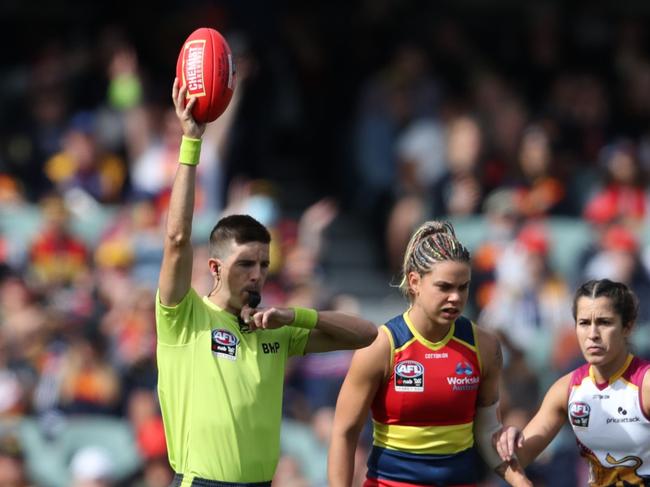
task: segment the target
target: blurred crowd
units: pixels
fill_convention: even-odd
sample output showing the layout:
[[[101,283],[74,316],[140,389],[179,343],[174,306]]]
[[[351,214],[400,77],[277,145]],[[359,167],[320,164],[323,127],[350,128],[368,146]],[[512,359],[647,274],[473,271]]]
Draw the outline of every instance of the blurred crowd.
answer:
[[[193,3],[172,29],[170,20],[180,7],[161,17],[161,55],[123,24],[96,22],[68,34],[41,38],[28,57],[8,61],[0,96],[0,462],[0,487],[130,486],[163,487],[172,482],[156,393],[154,298],[162,250],[164,217],[182,135],[169,98],[177,49],[193,28],[208,24],[226,33],[237,61],[238,88],[227,112],[206,131],[199,169],[195,247],[194,288],[208,293],[207,236],[221,214],[248,212],[272,229],[272,267],[263,305],[292,305],[363,312],[364,302],[331,286],[323,259],[329,227],[343,214],[365,229],[387,275],[397,276],[408,236],[426,218],[481,222],[481,233],[472,249],[474,267],[468,317],[499,334],[506,354],[501,404],[504,421],[523,426],[535,411],[547,385],[581,361],[571,315],[572,289],[586,279],[608,277],[629,284],[642,300],[634,346],[640,356],[650,357],[650,154],[650,58],[644,26],[649,13],[577,2],[571,7],[542,2],[518,7],[505,2],[479,8],[474,2],[454,2],[454,7],[410,1],[374,0],[351,5],[254,2],[250,11],[235,2]],[[326,457],[335,399],[351,358],[346,351],[294,359],[287,375],[281,462],[273,485],[280,487],[325,487]],[[530,470],[537,485],[578,485],[585,474],[572,440],[561,437]],[[569,271],[550,258],[559,219],[584,230],[586,243],[572,257]],[[358,448],[357,485],[362,482],[370,438],[366,431]]]

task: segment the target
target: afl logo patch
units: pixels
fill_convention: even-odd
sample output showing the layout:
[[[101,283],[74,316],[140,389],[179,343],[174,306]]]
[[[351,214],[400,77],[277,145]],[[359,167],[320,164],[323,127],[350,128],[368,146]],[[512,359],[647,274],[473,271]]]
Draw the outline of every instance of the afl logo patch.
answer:
[[[587,403],[581,402],[574,402],[569,404],[569,413],[571,424],[575,426],[582,427],[588,427],[590,414],[590,407]]]
[[[229,331],[224,329],[216,329],[211,331],[211,348],[212,352],[216,357],[225,358],[231,360],[236,360],[237,352],[237,348],[239,341],[235,335]]]
[[[424,388],[424,366],[417,361],[407,360],[396,364],[394,370],[395,381],[394,386],[396,391],[401,392],[423,392]]]

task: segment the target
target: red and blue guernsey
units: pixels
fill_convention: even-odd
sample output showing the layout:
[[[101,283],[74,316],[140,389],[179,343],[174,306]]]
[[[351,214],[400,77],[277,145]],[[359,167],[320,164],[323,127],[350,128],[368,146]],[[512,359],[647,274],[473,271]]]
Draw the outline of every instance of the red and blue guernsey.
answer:
[[[475,325],[464,317],[458,318],[442,340],[434,343],[421,336],[406,314],[394,318],[380,329],[388,335],[391,346],[391,373],[389,379],[379,388],[372,405],[374,433],[373,447],[369,457],[366,487],[379,486],[393,487],[430,486],[474,486],[477,481],[477,454],[474,444],[473,427],[478,391],[481,379],[481,363],[477,345]]]

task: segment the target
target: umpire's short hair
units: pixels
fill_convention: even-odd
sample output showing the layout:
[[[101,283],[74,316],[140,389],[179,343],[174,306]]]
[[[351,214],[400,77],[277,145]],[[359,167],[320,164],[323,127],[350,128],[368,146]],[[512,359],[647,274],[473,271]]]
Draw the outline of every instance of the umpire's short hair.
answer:
[[[270,243],[271,239],[271,235],[266,227],[258,221],[249,215],[244,215],[237,214],[227,216],[219,220],[219,221],[211,231],[209,245],[211,258],[225,258],[228,244],[232,239],[237,244],[242,244],[252,242],[258,242],[266,244]]]

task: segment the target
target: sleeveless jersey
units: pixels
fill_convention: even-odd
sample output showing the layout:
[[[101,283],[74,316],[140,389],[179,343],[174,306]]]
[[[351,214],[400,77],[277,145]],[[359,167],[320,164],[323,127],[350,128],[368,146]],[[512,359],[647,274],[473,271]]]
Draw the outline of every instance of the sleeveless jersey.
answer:
[[[571,425],[577,438],[581,454],[588,460],[590,467],[590,487],[598,487],[628,485],[650,486],[650,419],[644,415],[641,405],[641,388],[644,375],[650,368],[650,362],[629,355],[623,367],[604,384],[597,384],[589,363],[572,372],[568,403],[568,414]]]
[[[388,334],[391,345],[391,373],[388,381],[381,385],[372,403],[374,434],[373,448],[368,461],[368,478],[387,481],[376,485],[466,485],[475,483],[477,454],[474,446],[473,425],[481,373],[481,365],[477,345],[475,326],[471,321],[463,317],[458,318],[442,341],[434,343],[421,336],[410,321],[408,313],[392,319],[379,329]]]

